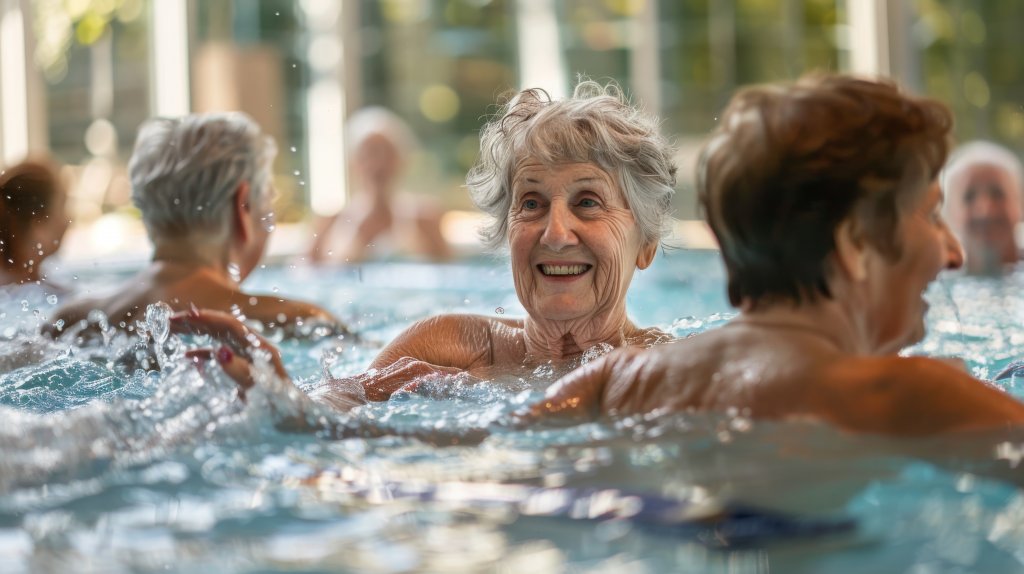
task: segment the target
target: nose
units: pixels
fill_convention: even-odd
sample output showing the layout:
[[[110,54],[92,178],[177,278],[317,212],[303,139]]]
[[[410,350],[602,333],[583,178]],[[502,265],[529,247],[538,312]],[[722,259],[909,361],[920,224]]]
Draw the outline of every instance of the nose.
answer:
[[[958,239],[948,227],[945,227],[944,232],[945,236],[946,256],[946,263],[945,268],[951,270],[959,269],[964,265],[964,253],[961,245]]]
[[[552,203],[548,213],[545,230],[541,238],[541,244],[556,252],[579,243],[575,228],[577,222],[575,216],[564,202],[557,201]]]

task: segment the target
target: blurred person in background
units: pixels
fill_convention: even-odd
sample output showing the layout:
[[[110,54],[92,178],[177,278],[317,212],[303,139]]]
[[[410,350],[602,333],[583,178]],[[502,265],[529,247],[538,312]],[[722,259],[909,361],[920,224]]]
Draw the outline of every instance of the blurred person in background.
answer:
[[[953,153],[943,172],[941,180],[945,195],[945,212],[951,227],[961,240],[965,251],[965,269],[970,275],[998,275],[1019,259],[1019,251],[1015,239],[1015,230],[1021,220],[1021,198],[1024,182],[1024,170],[1018,157],[1010,150],[991,142],[977,141],[963,145]]]
[[[79,299],[58,310],[56,320],[69,326],[87,318],[92,309],[102,311],[111,325],[132,325],[143,316],[148,305],[161,300],[177,311],[197,307],[229,312],[240,319],[254,321],[270,326],[292,327],[297,320],[342,327],[329,312],[313,304],[264,295],[253,295],[242,291],[241,284],[261,261],[269,236],[274,228],[272,166],[277,146],[250,117],[240,113],[191,115],[174,119],[159,118],[142,125],[128,166],[134,204],[138,209],[155,250],[150,265],[106,295]]]
[[[0,285],[20,285],[29,284],[44,285],[54,290],[64,292],[64,288],[53,283],[42,269],[44,260],[57,251],[70,222],[65,211],[67,195],[66,189],[60,178],[56,167],[50,160],[40,158],[26,160],[0,173]]]
[[[396,255],[442,261],[451,257],[451,248],[442,235],[440,224],[443,210],[428,197],[404,193],[399,189],[403,173],[416,146],[416,139],[408,125],[395,114],[381,107],[369,107],[357,111],[348,119],[346,132],[349,167],[353,191],[344,209],[332,216],[318,218],[314,225],[315,236],[308,252],[312,262],[357,262]]]

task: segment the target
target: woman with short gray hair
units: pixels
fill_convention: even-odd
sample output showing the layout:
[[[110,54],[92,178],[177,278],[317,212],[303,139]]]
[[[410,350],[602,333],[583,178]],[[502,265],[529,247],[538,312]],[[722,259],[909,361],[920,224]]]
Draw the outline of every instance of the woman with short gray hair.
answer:
[[[467,187],[476,206],[492,217],[491,223],[480,231],[482,239],[490,248],[502,248],[507,241],[509,208],[513,197],[512,186],[516,170],[526,154],[548,165],[575,162],[592,162],[608,174],[613,174],[645,240],[657,243],[663,240],[670,228],[671,199],[673,195],[677,168],[672,159],[673,149],[661,134],[655,120],[627,102],[616,85],[603,86],[593,81],[583,81],[575,89],[572,98],[554,103],[544,90],[532,89],[523,91],[505,107],[500,120],[489,123],[482,132],[480,158],[467,177]]]
[[[194,307],[223,311],[269,326],[292,327],[296,319],[338,325],[337,319],[320,307],[275,296],[254,296],[242,291],[240,285],[259,263],[274,225],[271,167],[277,147],[252,119],[241,113],[191,115],[179,118],[157,118],[141,126],[129,166],[133,200],[154,246],[153,260],[145,269],[109,295],[76,301],[58,311],[57,320],[69,326],[81,321],[94,309],[104,312],[112,325],[133,325],[151,302],[164,301],[174,310],[187,310]]]
[[[321,400],[341,410],[366,400],[386,400],[395,390],[443,375],[459,375],[459,379],[488,379],[529,374],[544,364],[557,374],[577,367],[588,350],[628,346],[646,347],[671,338],[660,330],[636,326],[627,316],[624,300],[635,270],[649,267],[666,232],[676,170],[671,146],[658,130],[657,122],[627,102],[618,88],[582,82],[569,99],[552,100],[541,90],[525,90],[509,101],[482,132],[480,160],[468,175],[468,187],[477,205],[495,220],[481,234],[491,247],[508,249],[517,295],[528,315],[521,319],[472,315],[444,314],[415,323],[382,350],[365,374],[321,385]],[[180,322],[216,333],[234,332],[228,343],[249,340],[244,328],[227,315],[207,314],[178,318]],[[244,387],[251,386],[245,348],[235,348],[220,365]]]

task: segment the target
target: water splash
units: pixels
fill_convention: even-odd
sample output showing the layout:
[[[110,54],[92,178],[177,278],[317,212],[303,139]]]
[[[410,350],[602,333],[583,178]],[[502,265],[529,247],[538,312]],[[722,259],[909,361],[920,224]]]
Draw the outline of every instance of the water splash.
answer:
[[[233,262],[232,262],[227,265],[227,271],[231,279],[236,283],[240,283],[242,279],[239,265]]]

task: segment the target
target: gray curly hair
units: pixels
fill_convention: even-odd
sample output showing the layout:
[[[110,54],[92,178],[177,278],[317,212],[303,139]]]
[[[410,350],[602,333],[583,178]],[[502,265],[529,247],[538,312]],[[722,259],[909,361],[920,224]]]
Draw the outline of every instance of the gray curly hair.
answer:
[[[542,89],[529,89],[521,91],[505,104],[481,132],[479,159],[467,174],[467,186],[474,204],[493,219],[479,232],[487,248],[498,249],[507,244],[509,212],[512,200],[512,182],[516,165],[523,159],[532,158],[547,164],[586,162],[596,164],[617,180],[645,242],[662,242],[669,232],[671,204],[676,178],[677,167],[672,160],[674,148],[660,132],[657,119],[647,115],[627,101],[620,88],[614,84],[604,85],[589,80],[578,83],[571,98],[553,101]]]
[[[263,204],[269,188],[271,165],[277,151],[274,141],[246,114],[226,113],[189,115],[179,118],[158,118],[146,122],[140,129],[128,167],[134,205],[141,211],[144,224],[151,238],[178,237],[198,232],[222,235],[227,232],[228,214],[234,192],[242,182],[250,182],[250,203],[258,206]]]

